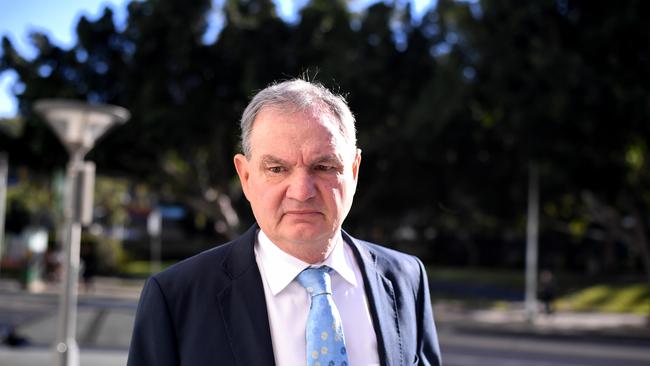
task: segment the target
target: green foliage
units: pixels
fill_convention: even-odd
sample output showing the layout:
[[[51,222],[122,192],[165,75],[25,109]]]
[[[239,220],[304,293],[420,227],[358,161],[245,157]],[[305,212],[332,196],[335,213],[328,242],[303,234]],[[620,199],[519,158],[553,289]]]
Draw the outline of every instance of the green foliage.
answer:
[[[145,278],[155,274],[151,272],[151,263],[148,261],[128,261],[123,264],[119,269],[117,273],[125,276]],[[174,264],[176,262],[162,262],[161,265],[161,270],[166,268]]]
[[[444,268],[432,267],[428,267],[427,272],[431,280],[447,282],[461,283],[467,285],[485,285],[494,286],[516,290],[524,290],[524,279],[521,273],[510,270],[497,270],[486,268],[479,268],[467,269],[448,267]]]
[[[16,175],[20,183],[12,185],[7,189],[6,204],[7,209],[6,213],[7,217],[5,229],[10,232],[17,234],[21,233],[24,228],[30,225],[37,225],[44,226],[49,228],[50,220],[55,220],[61,217],[59,192],[50,185],[49,179],[29,171],[23,168],[18,170]]]
[[[128,214],[125,208],[125,204],[129,201],[128,192],[130,188],[129,183],[126,179],[121,179],[113,177],[98,176],[95,181],[94,204],[96,208],[94,213],[100,214],[103,223],[110,227],[111,226],[124,225],[128,223]]]
[[[93,270],[96,274],[100,274],[104,275],[117,273],[121,266],[128,261],[128,257],[122,245],[121,241],[104,236],[100,236],[89,234],[83,234],[81,241],[81,257],[82,262],[89,251],[93,257]],[[88,266],[88,262],[83,264]]]
[[[650,170],[647,143],[650,137],[650,35],[647,31],[648,3],[640,0],[605,4],[581,1],[441,0],[416,22],[403,2],[377,2],[358,14],[351,14],[344,1],[309,0],[293,24],[278,18],[273,0],[225,1],[222,9],[212,9],[210,0],[176,1],[131,1],[125,28],[116,27],[109,8],[96,20],[82,18],[77,25],[78,42],[71,49],[61,49],[42,34],[32,34],[36,57],[29,60],[17,52],[8,38],[3,38],[0,71],[16,71],[20,86],[14,89],[24,121],[20,134],[0,138],[15,164],[46,172],[60,168],[67,157],[53,135],[30,109],[35,99],[65,97],[123,105],[132,112],[132,120],[102,139],[89,156],[102,172],[143,183],[162,200],[181,202],[198,213],[200,223],[213,222],[223,236],[235,236],[250,219],[250,210],[238,186],[231,159],[239,148],[237,120],[251,95],[270,82],[304,74],[346,94],[357,118],[358,140],[363,153],[360,183],[346,227],[359,236],[412,249],[428,261],[451,264],[520,266],[522,261],[529,163],[539,165],[541,181],[542,242],[547,258],[561,258],[566,267],[639,270],[643,266],[650,274],[650,256],[642,249],[648,247]],[[226,22],[214,42],[204,40],[208,11],[220,11]],[[612,255],[619,244],[627,249],[624,257]],[[101,202],[113,211],[120,202]],[[596,257],[600,266],[585,264]],[[110,196],[109,184],[100,188]],[[555,263],[542,257],[543,265]],[[111,221],[125,220],[118,214]]]

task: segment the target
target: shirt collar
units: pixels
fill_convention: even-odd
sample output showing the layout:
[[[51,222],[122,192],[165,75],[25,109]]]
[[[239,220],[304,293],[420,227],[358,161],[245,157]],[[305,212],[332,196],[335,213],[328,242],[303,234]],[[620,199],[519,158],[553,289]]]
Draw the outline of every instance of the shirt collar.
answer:
[[[283,251],[269,239],[267,235],[261,230],[258,231],[256,253],[264,269],[264,275],[266,280],[273,295],[276,295],[289,285],[296,277],[301,272],[308,267],[318,267],[326,264],[342,277],[346,281],[356,288],[358,284],[354,272],[352,263],[353,257],[351,251],[345,244],[340,233],[337,233],[336,242],[332,251],[328,257],[322,262],[312,265],[294,257]]]

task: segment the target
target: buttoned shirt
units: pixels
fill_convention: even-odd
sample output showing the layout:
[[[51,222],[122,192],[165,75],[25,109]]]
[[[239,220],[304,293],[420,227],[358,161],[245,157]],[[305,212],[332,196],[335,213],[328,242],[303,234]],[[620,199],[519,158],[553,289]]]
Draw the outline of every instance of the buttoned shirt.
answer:
[[[255,246],[255,254],[263,284],[276,366],[293,366],[306,364],[306,346],[305,329],[311,300],[305,289],[297,282],[296,277],[301,271],[310,266],[317,267],[326,265],[332,268],[331,277],[333,298],[341,317],[350,366],[379,365],[377,346],[377,337],[374,329],[360,269],[354,257],[352,250],[343,240],[339,232],[333,250],[323,262],[311,265],[296,258],[283,251],[266,236],[263,231],[259,229]]]

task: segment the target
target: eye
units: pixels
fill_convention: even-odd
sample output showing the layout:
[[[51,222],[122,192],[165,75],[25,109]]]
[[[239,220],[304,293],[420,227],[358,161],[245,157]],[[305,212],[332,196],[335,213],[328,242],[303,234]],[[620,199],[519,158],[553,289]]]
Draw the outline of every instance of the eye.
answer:
[[[320,171],[327,172],[332,171],[336,169],[336,167],[330,165],[320,164],[315,166],[315,170]]]
[[[280,166],[273,166],[268,168],[268,171],[274,174],[278,174],[283,172],[284,170],[284,168]]]

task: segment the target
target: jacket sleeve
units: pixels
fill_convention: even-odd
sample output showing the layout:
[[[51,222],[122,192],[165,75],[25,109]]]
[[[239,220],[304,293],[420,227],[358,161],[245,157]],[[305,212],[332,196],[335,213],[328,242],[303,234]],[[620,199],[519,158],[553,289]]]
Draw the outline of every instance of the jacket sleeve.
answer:
[[[418,290],[418,297],[416,301],[418,314],[417,318],[420,322],[418,325],[418,355],[419,361],[418,365],[425,366],[438,366],[442,365],[441,354],[438,341],[437,333],[434,321],[427,275],[424,267],[421,261],[417,259],[420,270],[420,286]]]
[[[175,333],[167,301],[158,281],[152,277],[145,283],[136,313],[135,322],[129,350],[127,366],[171,366],[180,364]]]

